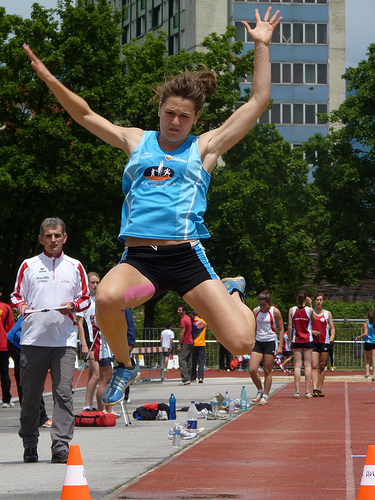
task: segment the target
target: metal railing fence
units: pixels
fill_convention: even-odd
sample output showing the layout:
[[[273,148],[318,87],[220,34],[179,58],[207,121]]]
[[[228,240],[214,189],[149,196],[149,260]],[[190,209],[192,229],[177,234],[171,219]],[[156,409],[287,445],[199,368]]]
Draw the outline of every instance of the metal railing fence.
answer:
[[[335,323],[336,333],[334,348],[334,365],[337,369],[344,370],[364,370],[365,366],[365,358],[363,342],[362,340],[355,343],[354,338],[363,333],[363,327],[358,324],[348,326],[344,323]],[[147,347],[160,346],[160,340],[162,328],[136,328],[136,342],[135,347]],[[216,340],[211,331],[208,330],[206,337],[206,367],[215,370],[219,368],[219,344]],[[143,354],[144,366],[149,368],[160,367],[161,357],[159,353]],[[176,327],[174,345],[172,355],[177,355],[177,348],[179,331]],[[83,358],[78,354],[79,359]],[[330,365],[329,359],[327,364]]]

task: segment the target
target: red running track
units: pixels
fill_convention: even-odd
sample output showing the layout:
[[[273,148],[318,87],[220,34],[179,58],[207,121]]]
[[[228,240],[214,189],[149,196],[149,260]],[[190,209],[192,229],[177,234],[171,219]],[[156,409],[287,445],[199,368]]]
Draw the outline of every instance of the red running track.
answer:
[[[266,499],[291,500],[355,500],[359,489],[365,457],[356,458],[351,455],[366,455],[368,444],[375,444],[374,428],[375,406],[375,384],[369,382],[331,381],[325,383],[325,398],[303,399],[293,400],[294,384],[289,384],[271,397],[268,406],[257,406],[181,452],[153,470],[118,491],[112,499],[232,499],[261,500]]]

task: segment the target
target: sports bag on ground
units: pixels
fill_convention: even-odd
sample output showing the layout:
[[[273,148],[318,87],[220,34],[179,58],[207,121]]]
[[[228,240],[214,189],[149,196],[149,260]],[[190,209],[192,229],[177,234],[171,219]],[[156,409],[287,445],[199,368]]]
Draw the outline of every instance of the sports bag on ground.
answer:
[[[111,413],[105,413],[101,411],[83,411],[75,416],[75,427],[84,426],[90,426],[88,427],[96,426],[100,427],[105,426],[116,426],[116,418],[115,414]]]

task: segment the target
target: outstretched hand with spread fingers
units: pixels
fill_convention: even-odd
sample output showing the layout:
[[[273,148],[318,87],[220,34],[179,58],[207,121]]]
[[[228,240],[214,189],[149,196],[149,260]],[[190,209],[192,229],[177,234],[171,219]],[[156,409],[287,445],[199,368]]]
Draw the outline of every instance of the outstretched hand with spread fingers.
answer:
[[[242,21],[248,33],[255,43],[264,43],[266,46],[270,43],[274,29],[278,26],[282,19],[282,16],[278,17],[280,12],[278,9],[271,18],[271,13],[272,7],[268,7],[268,8],[264,17],[263,20],[260,17],[258,9],[255,9],[256,25],[253,30],[246,21]]]
[[[26,53],[30,59],[32,68],[36,71],[37,75],[44,81],[51,75],[50,71],[47,68],[42,61],[38,58],[27,44],[23,44],[23,48]]]

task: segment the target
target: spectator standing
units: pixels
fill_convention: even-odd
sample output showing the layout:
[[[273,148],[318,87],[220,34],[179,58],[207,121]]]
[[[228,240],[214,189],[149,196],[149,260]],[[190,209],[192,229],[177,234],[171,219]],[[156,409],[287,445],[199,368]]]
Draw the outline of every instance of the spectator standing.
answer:
[[[95,272],[89,272],[87,275],[91,302],[89,308],[82,312],[76,314],[78,331],[81,345],[82,354],[84,358],[88,360],[89,367],[88,372],[88,379],[86,389],[85,401],[83,410],[94,410],[93,402],[96,388],[98,384],[100,376],[99,373],[99,360],[95,358],[93,342],[95,341],[98,330],[95,324],[95,296],[97,287],[100,282],[100,276]]]
[[[231,358],[232,356],[229,350],[224,346],[220,343],[219,344],[219,371],[223,372],[226,371],[230,371],[231,369]]]
[[[197,363],[198,365],[198,382],[203,384],[204,376],[204,369],[206,353],[206,336],[207,324],[203,319],[199,317],[198,313],[194,309],[192,312],[192,333],[194,344],[193,343],[192,361],[192,365],[191,382],[196,382],[197,372]]]
[[[355,342],[363,338],[364,339],[365,357],[365,373],[364,378],[368,378],[370,374],[370,361],[372,361],[373,372],[372,379],[375,382],[375,311],[368,311],[368,318],[367,322],[363,323],[363,333],[355,338]]]
[[[21,315],[14,326],[7,334],[7,342],[9,354],[12,358],[14,363],[14,372],[19,400],[20,407],[22,403],[23,395],[22,388],[20,384],[20,356],[21,348],[20,344],[21,330],[21,326],[23,319]],[[42,394],[40,405],[40,416],[39,427],[50,428],[52,424],[52,420],[47,415],[43,396]]]
[[[37,446],[38,442],[39,407],[46,377],[49,369],[52,381],[52,392],[54,405],[51,431],[52,447],[51,463],[67,463],[69,444],[74,434],[73,379],[76,359],[77,329],[74,313],[85,310],[90,304],[86,274],[82,265],[79,261],[64,254],[63,247],[67,239],[65,224],[60,218],[46,218],[40,226],[39,241],[44,248],[42,253],[23,262],[17,274],[14,291],[11,296],[11,304],[24,318],[22,325],[20,365],[20,380],[23,392],[19,434],[23,441],[24,451],[24,462],[38,462]],[[32,309],[47,309],[47,312],[27,312]]]
[[[167,351],[164,351],[164,371],[168,371],[168,364],[169,356],[171,355],[173,347],[174,333],[172,329],[172,322],[167,322],[165,326],[165,328],[161,333],[161,337],[160,341],[161,343],[161,347],[168,349]]]
[[[327,362],[329,352],[330,344],[334,342],[335,334],[335,329],[331,312],[324,309],[323,308],[325,298],[323,293],[317,293],[314,298],[314,311],[315,319],[312,323],[313,342],[312,367],[313,397],[324,397],[324,393],[322,391],[324,381]]]
[[[294,358],[295,363],[294,368],[294,372],[295,392],[292,398],[299,399],[302,361],[305,369],[305,394],[308,399],[312,398],[311,389],[312,375],[311,370],[311,366],[313,347],[312,322],[316,319],[311,305],[312,301],[304,290],[300,290],[297,295],[297,305],[289,309],[288,320],[288,335],[291,339]],[[310,304],[306,307],[306,300]]]
[[[10,391],[11,387],[11,382],[9,374],[9,355],[7,341],[7,332],[13,328],[14,324],[13,312],[10,306],[1,300],[3,291],[0,285],[0,371],[2,394],[2,408],[10,408],[14,406],[11,400],[11,395]]]
[[[258,391],[252,401],[264,405],[268,404],[268,398],[272,383],[272,371],[274,364],[276,354],[282,353],[282,347],[284,332],[283,320],[280,311],[272,304],[271,297],[271,293],[267,290],[265,290],[257,296],[258,306],[253,311],[256,322],[256,330],[255,345],[251,353],[250,358],[249,367],[250,375]],[[264,378],[264,389],[262,386],[262,382],[259,375],[258,368],[263,360]]]
[[[193,345],[192,328],[192,323],[191,319],[187,314],[187,308],[183,305],[179,305],[177,312],[180,318],[180,331],[178,347],[177,349],[179,354],[179,366],[181,373],[181,377],[182,381],[180,385],[189,385],[191,382],[192,358]]]

